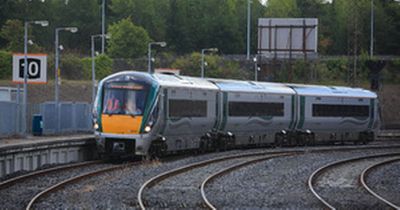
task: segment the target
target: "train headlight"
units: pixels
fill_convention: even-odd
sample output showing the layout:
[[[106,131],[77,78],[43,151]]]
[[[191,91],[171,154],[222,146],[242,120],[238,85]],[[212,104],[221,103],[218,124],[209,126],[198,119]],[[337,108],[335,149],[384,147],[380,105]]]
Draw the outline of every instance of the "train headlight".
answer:
[[[99,129],[99,125],[96,123],[94,123],[93,127],[96,131],[97,130]]]
[[[151,131],[151,127],[149,125],[145,127],[144,130],[147,134],[148,133]]]

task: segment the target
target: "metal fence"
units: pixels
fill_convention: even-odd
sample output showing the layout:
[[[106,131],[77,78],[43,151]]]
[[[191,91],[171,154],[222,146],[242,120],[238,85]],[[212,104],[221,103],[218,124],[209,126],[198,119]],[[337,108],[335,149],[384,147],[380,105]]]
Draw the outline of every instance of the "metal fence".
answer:
[[[59,104],[59,116],[60,121],[58,122],[55,102],[46,102],[39,104],[32,104],[28,106],[27,129],[28,134],[32,134],[32,123],[34,115],[42,115],[42,130],[44,135],[55,134],[75,133],[80,132],[92,132],[92,123],[91,104],[87,103],[61,102]],[[20,107],[22,107],[15,102],[0,102],[0,137],[7,137],[20,134],[22,121],[18,120],[21,112]]]

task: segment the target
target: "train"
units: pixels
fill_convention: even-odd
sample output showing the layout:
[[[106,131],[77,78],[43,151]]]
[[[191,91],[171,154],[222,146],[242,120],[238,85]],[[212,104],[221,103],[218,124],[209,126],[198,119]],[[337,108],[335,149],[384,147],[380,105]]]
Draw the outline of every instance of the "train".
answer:
[[[131,155],[136,156],[158,156],[185,151],[194,151],[198,152],[230,149],[240,147],[311,145],[333,143],[358,143],[363,144],[373,141],[380,123],[379,101],[376,93],[365,89],[348,87],[279,83],[191,77],[165,73],[157,73],[151,74],[138,71],[123,71],[108,76],[99,82],[93,109],[93,122],[98,150],[101,155],[106,157]]]

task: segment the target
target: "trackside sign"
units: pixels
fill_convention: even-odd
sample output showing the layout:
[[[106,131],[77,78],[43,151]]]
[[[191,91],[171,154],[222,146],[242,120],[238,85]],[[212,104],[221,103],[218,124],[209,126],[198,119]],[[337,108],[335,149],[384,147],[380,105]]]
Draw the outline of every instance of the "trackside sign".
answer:
[[[33,84],[40,84],[47,83],[47,54],[27,54],[27,64],[28,68],[27,75],[27,79],[28,83]],[[23,83],[24,81],[24,64],[25,66],[24,58],[24,54],[13,54],[13,82],[16,83]]]

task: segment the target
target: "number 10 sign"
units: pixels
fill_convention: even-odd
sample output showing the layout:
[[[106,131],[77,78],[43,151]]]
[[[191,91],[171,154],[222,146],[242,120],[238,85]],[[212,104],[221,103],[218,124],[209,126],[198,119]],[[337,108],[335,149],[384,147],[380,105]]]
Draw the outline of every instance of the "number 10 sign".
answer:
[[[45,54],[27,54],[27,79],[28,83],[35,84],[47,83],[47,55]],[[24,54],[13,54],[13,82],[18,83],[23,83],[24,81],[24,64],[25,66]]]

